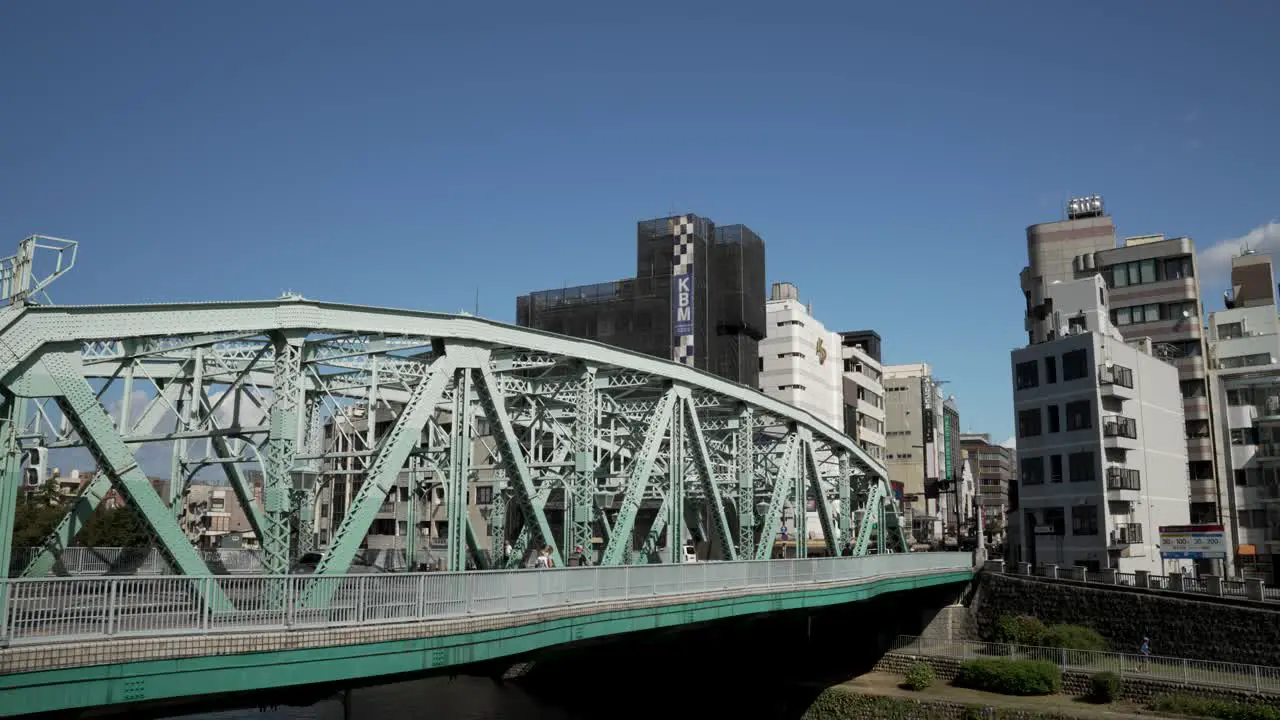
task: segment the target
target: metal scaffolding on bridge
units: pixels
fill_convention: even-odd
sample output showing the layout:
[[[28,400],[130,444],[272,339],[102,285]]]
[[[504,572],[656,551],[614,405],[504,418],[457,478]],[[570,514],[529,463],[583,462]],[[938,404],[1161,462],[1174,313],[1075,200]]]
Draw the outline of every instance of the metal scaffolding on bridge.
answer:
[[[6,303],[0,310],[0,420],[5,453],[0,499],[0,568],[9,568],[14,512],[26,449],[86,447],[99,467],[22,575],[43,576],[113,489],[139,512],[176,573],[212,574],[176,520],[186,485],[202,470],[217,468],[244,508],[262,547],[266,573],[285,574],[297,552],[318,548],[317,576],[347,573],[383,503],[407,474],[413,501],[433,488],[442,488],[447,520],[447,570],[520,566],[538,548],[549,548],[557,565],[580,547],[593,563],[684,562],[684,537],[697,539],[706,559],[770,559],[787,507],[801,541],[809,518],[817,513],[828,555],[905,552],[906,544],[884,468],[847,436],[795,407],[691,367],[602,345],[467,316],[340,305],[287,296],[273,301],[109,306],[56,306],[33,301],[71,262],[42,277],[34,269],[37,249],[74,256],[75,243],[32,238],[0,266]],[[174,473],[168,498],[155,492],[136,459],[138,447],[172,443]],[[355,488],[336,528],[321,542],[314,524],[317,498],[338,480]],[[478,528],[467,508],[470,488],[481,478],[495,487],[488,528]],[[337,450],[330,436],[355,435],[353,417],[365,414],[368,430]],[[259,467],[265,478],[260,501],[245,476]],[[304,601],[323,604],[327,586],[317,583]],[[221,594],[216,581],[201,586]]]

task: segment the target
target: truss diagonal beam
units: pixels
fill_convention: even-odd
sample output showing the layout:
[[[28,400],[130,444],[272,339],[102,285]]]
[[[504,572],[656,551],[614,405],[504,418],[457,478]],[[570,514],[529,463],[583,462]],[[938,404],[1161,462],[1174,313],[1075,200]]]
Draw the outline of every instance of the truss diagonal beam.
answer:
[[[171,560],[178,571],[185,575],[209,575],[209,569],[185,537],[173,515],[156,493],[138,464],[133,453],[116,432],[113,422],[79,371],[79,357],[67,351],[52,351],[44,353],[40,364],[56,388],[60,409],[82,439],[102,470],[106,472],[120,491],[140,513],[163,551]],[[230,606],[219,585],[206,583],[200,586],[208,593],[206,600],[214,607],[221,608]]]
[[[385,437],[369,470],[341,524],[334,534],[331,544],[314,571],[315,576],[339,574],[346,572],[382,503],[394,486],[398,474],[405,464],[413,448],[420,442],[422,431],[443,395],[457,362],[447,354],[433,362],[427,378],[414,387],[408,402]],[[311,607],[326,605],[336,587],[333,583],[313,582],[307,589],[304,605]]]
[[[821,527],[829,557],[839,556],[840,552],[832,522],[832,515],[822,483],[817,460],[812,442],[805,442],[805,452],[804,459],[810,483],[810,491],[814,496]]]
[[[726,560],[737,560],[738,555],[725,511],[714,469],[698,419],[695,408],[688,398],[681,398],[687,425],[687,439],[692,446],[695,462],[698,468],[705,502],[709,505],[712,515],[712,528]]]
[[[601,563],[609,566],[621,564],[624,552],[630,547],[636,518],[642,502],[645,488],[649,485],[654,463],[660,446],[670,427],[676,398],[675,389],[668,389],[650,417],[640,452],[634,457],[621,506]]]
[[[776,474],[772,479],[772,492],[757,545],[756,560],[770,560],[782,518],[783,508],[788,492],[795,486],[796,462],[800,440],[797,432],[793,428],[788,436]]]
[[[493,429],[500,456],[506,468],[508,481],[512,484],[515,498],[521,510],[526,530],[532,537],[525,539],[523,532],[514,554],[520,553],[518,560],[523,560],[523,552],[527,551],[527,540],[536,540],[551,548],[553,559],[558,567],[564,567],[563,559],[541,505],[535,502],[536,488],[521,446],[517,439],[498,384],[487,362],[477,368],[481,380],[476,387],[477,395]]]

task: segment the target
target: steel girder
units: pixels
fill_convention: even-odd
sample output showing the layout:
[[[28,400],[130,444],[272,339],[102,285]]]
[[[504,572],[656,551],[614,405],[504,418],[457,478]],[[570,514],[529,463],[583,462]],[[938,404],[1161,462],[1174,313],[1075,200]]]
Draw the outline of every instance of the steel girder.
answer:
[[[179,483],[195,468],[220,464],[255,521],[272,571],[284,572],[291,550],[314,545],[316,493],[339,478],[351,488],[352,504],[332,522],[318,574],[345,572],[403,470],[412,464],[422,487],[445,487],[449,567],[463,568],[468,549],[484,550],[501,564],[520,564],[534,546],[550,547],[558,564],[574,546],[596,547],[600,563],[618,564],[666,531],[665,559],[680,562],[684,535],[705,518],[711,558],[770,557],[787,500],[802,523],[808,501],[814,502],[830,553],[870,553],[873,533],[888,550],[903,547],[884,469],[846,436],[797,408],[690,367],[606,346],[474,318],[282,299],[273,302],[139,306],[47,307],[12,305],[0,310],[0,389],[17,403],[9,421],[19,446],[109,448],[100,479],[88,485],[49,545],[63,547],[114,484],[140,509],[180,572],[206,573],[163,499],[154,496],[128,448],[182,439]],[[467,489],[479,482],[494,488],[493,539],[471,527]],[[260,507],[243,473],[256,465],[266,477]],[[311,491],[300,491],[295,478],[307,472],[320,474]],[[0,493],[0,530],[13,512]],[[5,473],[8,494],[21,473]],[[33,572],[48,572],[47,558]]]

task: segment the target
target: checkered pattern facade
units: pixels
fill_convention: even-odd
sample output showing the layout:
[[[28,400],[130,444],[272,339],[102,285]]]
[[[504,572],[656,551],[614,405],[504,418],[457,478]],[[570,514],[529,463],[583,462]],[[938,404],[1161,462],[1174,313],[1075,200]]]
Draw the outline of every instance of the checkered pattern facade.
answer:
[[[692,275],[694,267],[695,238],[695,225],[693,217],[687,215],[675,218],[672,222],[672,229],[674,249],[673,266],[673,276]],[[676,362],[692,366],[695,361],[695,335],[689,334],[676,336],[673,351],[673,358]]]

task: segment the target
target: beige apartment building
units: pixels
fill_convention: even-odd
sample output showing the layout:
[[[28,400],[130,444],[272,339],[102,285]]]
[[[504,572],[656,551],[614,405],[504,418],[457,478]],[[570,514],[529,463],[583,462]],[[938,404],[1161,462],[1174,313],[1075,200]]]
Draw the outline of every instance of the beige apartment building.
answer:
[[[1033,225],[1027,229],[1028,265],[1021,273],[1021,285],[1026,301],[1025,327],[1029,345],[1046,342],[1069,333],[1068,318],[1080,309],[1053,306],[1052,286],[1076,279],[1101,275],[1106,284],[1112,324],[1127,341],[1150,340],[1153,355],[1177,368],[1183,407],[1191,522],[1202,523],[1230,522],[1221,508],[1214,449],[1214,430],[1209,396],[1202,305],[1193,241],[1188,237],[1168,238],[1162,235],[1132,236],[1117,244],[1115,226],[1099,195],[1071,200],[1064,220]]]

